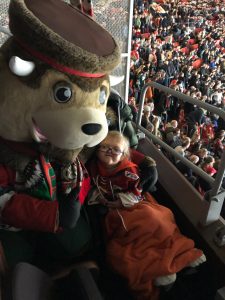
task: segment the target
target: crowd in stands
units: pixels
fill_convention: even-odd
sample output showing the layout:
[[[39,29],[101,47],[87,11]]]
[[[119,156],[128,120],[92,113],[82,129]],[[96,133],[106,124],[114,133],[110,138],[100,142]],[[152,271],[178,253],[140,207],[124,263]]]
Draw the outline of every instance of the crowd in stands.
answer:
[[[129,104],[132,109],[135,119],[140,99],[140,93],[143,86],[150,81],[153,81],[199,100],[215,106],[221,110],[225,110],[225,7],[223,2],[206,0],[200,1],[195,0],[191,2],[187,0],[176,2],[172,0],[159,3],[151,0],[135,0],[133,23],[129,94]],[[145,104],[142,119],[142,126],[159,137],[173,148],[181,155],[185,157],[198,166],[210,176],[215,177],[217,172],[225,145],[225,122],[222,118],[199,107],[183,101],[161,91],[149,87],[145,96]],[[196,175],[179,160],[171,158],[173,162],[177,167],[198,190],[203,194],[211,187]]]

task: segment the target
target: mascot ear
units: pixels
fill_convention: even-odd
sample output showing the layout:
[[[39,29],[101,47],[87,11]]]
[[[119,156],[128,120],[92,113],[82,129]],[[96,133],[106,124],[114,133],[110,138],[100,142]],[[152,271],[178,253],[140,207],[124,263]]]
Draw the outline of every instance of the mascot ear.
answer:
[[[22,76],[27,76],[32,73],[35,67],[35,64],[31,61],[27,61],[23,60],[20,58],[16,56],[12,56],[10,59],[9,63],[9,67],[12,73],[19,76],[24,77]]]
[[[122,82],[124,79],[124,75],[122,76],[117,76],[109,75],[110,83],[111,88],[113,86],[115,86]]]

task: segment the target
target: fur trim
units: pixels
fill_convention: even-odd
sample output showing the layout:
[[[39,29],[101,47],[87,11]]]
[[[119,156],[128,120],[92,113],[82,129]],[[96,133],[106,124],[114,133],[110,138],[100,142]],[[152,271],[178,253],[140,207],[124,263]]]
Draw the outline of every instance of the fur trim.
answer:
[[[102,43],[102,53],[100,54],[88,51],[84,49],[87,43],[85,41],[83,49],[81,46],[83,41],[78,42],[79,46],[74,43],[67,40],[40,21],[27,7],[28,0],[11,0],[9,8],[9,26],[11,31],[16,39],[29,46],[34,50],[39,52],[48,57],[57,60],[57,62],[68,67],[73,68],[80,71],[94,73],[108,73],[112,71],[120,61],[120,53],[118,45],[108,32],[90,18],[82,13],[78,10],[58,0],[50,1],[53,6],[55,4],[67,11],[71,8],[78,17],[79,21],[83,21],[83,26],[88,28],[84,30],[84,39],[87,39],[90,34],[89,29],[92,24],[95,28],[96,40],[99,44],[99,40],[105,41],[111,44],[106,47]],[[39,0],[37,5],[41,6],[46,0]],[[107,48],[108,53],[104,53],[104,48]],[[71,31],[76,29],[71,27]],[[74,22],[74,26],[76,27],[76,22]],[[60,11],[58,16],[60,19]]]

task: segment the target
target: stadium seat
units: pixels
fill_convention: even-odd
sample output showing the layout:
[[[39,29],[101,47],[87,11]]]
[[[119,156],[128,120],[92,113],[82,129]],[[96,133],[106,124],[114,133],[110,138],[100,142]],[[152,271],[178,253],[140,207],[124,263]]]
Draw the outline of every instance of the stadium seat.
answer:
[[[203,63],[203,60],[202,59],[198,59],[194,61],[192,65],[194,69],[196,69],[200,68]]]

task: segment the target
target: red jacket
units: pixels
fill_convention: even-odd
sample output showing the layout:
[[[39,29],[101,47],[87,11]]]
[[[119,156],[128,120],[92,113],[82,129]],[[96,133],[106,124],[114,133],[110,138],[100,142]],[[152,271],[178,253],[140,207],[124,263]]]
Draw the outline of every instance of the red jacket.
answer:
[[[130,206],[142,200],[141,188],[139,187],[140,179],[138,173],[138,169],[136,165],[132,162],[125,158],[113,171],[109,172],[101,165],[101,163],[93,159],[89,162],[87,167],[93,182],[96,186],[102,195],[108,200],[115,200],[120,198],[124,206]]]

